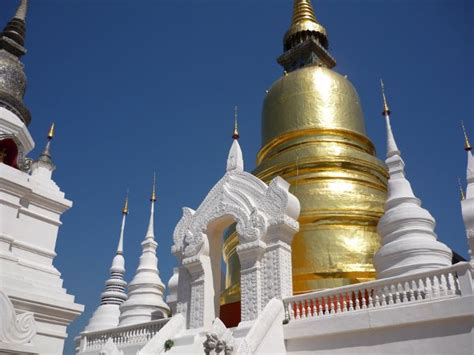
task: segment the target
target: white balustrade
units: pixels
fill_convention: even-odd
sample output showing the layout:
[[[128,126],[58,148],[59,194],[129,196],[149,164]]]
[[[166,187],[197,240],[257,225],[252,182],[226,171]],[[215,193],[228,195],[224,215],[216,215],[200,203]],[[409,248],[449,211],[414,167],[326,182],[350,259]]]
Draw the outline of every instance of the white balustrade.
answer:
[[[169,318],[165,318],[149,322],[110,329],[92,332],[82,332],[76,341],[80,343],[81,351],[101,350],[110,337],[113,341],[118,347],[124,346],[145,344],[153,338],[169,320]]]
[[[327,317],[349,312],[353,312],[380,307],[391,307],[406,303],[423,302],[435,299],[454,297],[460,297],[464,295],[473,293],[472,269],[469,263],[463,262],[451,266],[426,272],[398,277],[387,278],[373,281],[289,297],[283,300],[285,307],[285,319],[294,320],[319,317]]]

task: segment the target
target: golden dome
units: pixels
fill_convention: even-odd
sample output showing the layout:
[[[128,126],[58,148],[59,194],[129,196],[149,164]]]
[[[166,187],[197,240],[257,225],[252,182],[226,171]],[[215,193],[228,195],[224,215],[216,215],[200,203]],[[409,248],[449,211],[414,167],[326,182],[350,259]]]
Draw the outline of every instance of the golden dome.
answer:
[[[279,136],[289,132],[308,129],[344,129],[365,136],[365,130],[363,114],[357,92],[351,83],[344,77],[338,73],[324,67],[314,66],[308,66],[292,72],[276,81],[266,96],[263,107],[262,120],[262,145],[264,146]]]
[[[380,244],[380,238],[377,233],[377,224],[383,213],[386,199],[388,175],[384,163],[375,157],[375,147],[366,135],[363,114],[358,94],[347,78],[330,69],[336,65],[335,61],[327,51],[327,35],[323,27],[317,22],[310,0],[294,0],[294,12],[291,26],[284,39],[284,52],[277,60],[287,72],[274,83],[265,98],[262,114],[262,146],[257,156],[257,167],[252,173],[267,183],[278,175],[291,184],[290,191],[300,200],[301,210],[299,219],[300,227],[292,242],[292,262],[293,290],[295,294],[371,280],[376,277],[372,258]],[[222,304],[228,307],[237,303],[240,298],[240,266],[236,251],[237,236],[235,230],[228,230],[224,246],[224,258],[227,265],[226,288],[221,297]]]

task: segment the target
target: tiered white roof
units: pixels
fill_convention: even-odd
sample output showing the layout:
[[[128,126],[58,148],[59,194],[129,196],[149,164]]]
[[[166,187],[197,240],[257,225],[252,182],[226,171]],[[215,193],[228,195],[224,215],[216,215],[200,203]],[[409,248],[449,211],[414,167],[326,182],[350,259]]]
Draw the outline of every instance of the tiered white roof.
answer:
[[[440,267],[451,265],[452,251],[445,245],[437,241],[437,237],[434,231],[435,225],[435,220],[427,210],[421,207],[421,200],[414,195],[410,183],[406,178],[404,169],[405,165],[395,140],[390,123],[390,114],[384,92],[384,109],[383,113],[385,117],[387,130],[387,157],[385,161],[389,169],[388,195],[385,207],[385,212],[378,224],[378,231],[382,239],[382,246],[373,258],[378,278],[384,278],[431,270]]]
[[[155,318],[161,312],[161,317],[168,317],[170,313],[170,309],[163,299],[165,287],[159,275],[158,266],[158,260],[156,254],[156,249],[158,245],[155,240],[154,229],[154,205],[156,200],[155,185],[154,180],[151,201],[151,208],[149,224],[145,238],[142,244],[142,253],[136,273],[133,279],[129,284],[128,300],[123,303],[120,307],[120,326],[141,323],[151,321],[153,312]]]
[[[125,269],[125,261],[123,255],[123,246],[124,230],[126,221],[126,217],[128,214],[128,197],[127,195],[122,212],[122,220],[119,240],[116,254],[112,261],[112,265],[110,269],[110,277],[106,282],[105,290],[101,295],[101,303],[94,313],[87,326],[84,330],[89,331],[95,331],[112,328],[119,326],[120,306],[127,298],[126,289],[127,284],[124,279]]]

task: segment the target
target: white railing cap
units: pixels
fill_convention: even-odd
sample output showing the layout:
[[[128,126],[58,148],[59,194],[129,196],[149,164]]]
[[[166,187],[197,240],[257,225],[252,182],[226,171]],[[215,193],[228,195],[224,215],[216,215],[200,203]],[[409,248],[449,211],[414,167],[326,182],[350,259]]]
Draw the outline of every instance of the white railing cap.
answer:
[[[155,325],[162,324],[166,324],[171,318],[164,318],[162,319],[154,320],[149,322],[143,323],[134,324],[120,327],[113,328],[101,330],[88,332],[89,331],[84,331],[80,333],[80,337],[90,337],[103,335],[108,334],[115,334],[125,332],[130,330],[134,330],[144,328],[148,328]]]
[[[398,276],[371,281],[328,289],[287,297],[282,300],[285,302],[300,301],[309,299],[310,298],[314,298],[349,292],[362,290],[405,282],[447,273],[454,272],[463,272],[467,271],[472,273],[472,265],[468,262],[460,262],[453,265],[428,271],[419,272],[403,276]]]

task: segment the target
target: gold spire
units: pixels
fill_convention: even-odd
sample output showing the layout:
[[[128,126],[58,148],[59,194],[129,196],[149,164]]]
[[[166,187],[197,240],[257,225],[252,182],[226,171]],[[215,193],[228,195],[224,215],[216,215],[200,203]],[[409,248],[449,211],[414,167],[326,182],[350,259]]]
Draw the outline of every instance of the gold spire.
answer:
[[[465,197],[461,182],[461,180],[458,176],[458,185],[459,183],[460,194],[461,200],[465,200]]]
[[[129,193],[127,189],[126,197],[124,203],[124,205],[122,209],[122,214],[124,215],[128,215],[129,211],[128,202],[128,195]]]
[[[234,111],[234,128],[232,138],[235,139],[239,139],[238,124],[238,108],[239,107],[235,106]]]
[[[294,0],[293,13],[291,25],[288,31],[285,35],[284,39],[285,45],[289,41],[291,37],[296,34],[306,32],[306,31],[318,33],[320,37],[321,43],[323,47],[327,48],[327,34],[325,28],[317,21],[313,7],[310,0]]]
[[[317,20],[310,0],[297,0],[295,1],[294,2],[294,10],[292,20],[292,25],[295,25],[301,22],[308,21],[310,21],[317,24]]]
[[[153,181],[152,192],[150,200],[151,202],[155,202],[156,200],[156,173],[154,173]]]
[[[52,164],[51,155],[51,142],[54,136],[55,130],[55,123],[53,122],[48,132],[47,138],[47,142],[45,147],[39,158],[39,160],[40,160],[47,163]]]
[[[55,130],[55,123],[53,122],[50,127],[47,138],[49,139],[47,140],[52,140],[54,138]]]
[[[469,151],[472,150],[472,146],[470,144],[466,131],[463,121],[462,119],[461,121],[461,125],[463,130],[464,138],[464,149],[465,151]]]
[[[391,114],[386,97],[385,92],[384,84],[382,79],[380,79],[382,93],[383,99],[383,109],[382,114],[383,116],[387,116]]]

